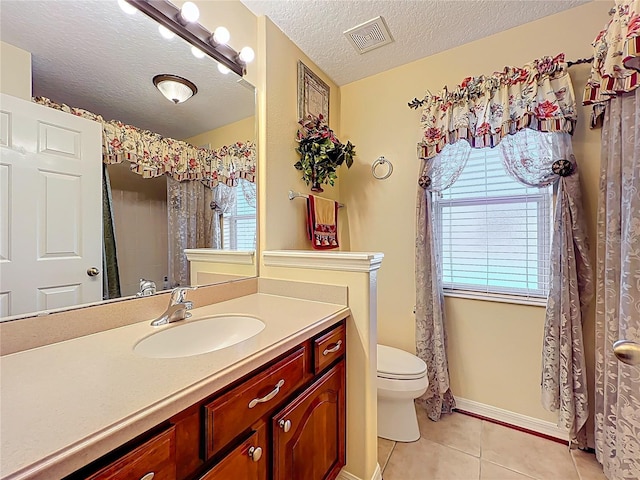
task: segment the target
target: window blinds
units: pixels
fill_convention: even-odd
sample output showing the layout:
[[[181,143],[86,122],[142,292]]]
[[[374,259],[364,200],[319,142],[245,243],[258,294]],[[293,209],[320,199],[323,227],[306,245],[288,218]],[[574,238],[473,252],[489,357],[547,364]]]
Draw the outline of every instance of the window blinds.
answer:
[[[435,196],[434,207],[436,234],[440,241],[440,257],[443,279],[443,285],[446,290],[462,290],[487,293],[510,294],[528,297],[546,297],[549,287],[549,257],[551,236],[553,191],[551,186],[543,188],[527,187],[512,179],[505,171],[499,149],[473,149],[470,157],[458,180],[450,188]]]

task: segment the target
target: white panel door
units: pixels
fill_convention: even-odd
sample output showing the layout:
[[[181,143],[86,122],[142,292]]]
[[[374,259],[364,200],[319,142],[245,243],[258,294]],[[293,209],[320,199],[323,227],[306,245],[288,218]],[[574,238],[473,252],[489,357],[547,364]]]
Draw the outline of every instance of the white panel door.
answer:
[[[86,271],[93,266],[102,269],[102,240],[101,127],[98,123],[14,97],[2,94],[0,101],[0,316],[10,316],[98,301],[102,299],[102,273],[92,277]]]

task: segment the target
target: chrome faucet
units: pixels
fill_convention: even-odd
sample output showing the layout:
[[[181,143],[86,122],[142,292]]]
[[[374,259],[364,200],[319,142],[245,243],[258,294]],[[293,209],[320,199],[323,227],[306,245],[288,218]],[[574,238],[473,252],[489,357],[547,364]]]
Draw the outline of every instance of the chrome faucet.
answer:
[[[139,292],[135,295],[138,297],[148,296],[156,293],[156,285],[154,281],[143,279],[145,278],[140,278],[139,285]]]
[[[193,302],[184,300],[188,290],[194,290],[198,287],[177,287],[172,290],[169,305],[163,314],[151,322],[151,326],[159,326],[183,320],[190,317],[192,315],[187,311],[193,308]]]

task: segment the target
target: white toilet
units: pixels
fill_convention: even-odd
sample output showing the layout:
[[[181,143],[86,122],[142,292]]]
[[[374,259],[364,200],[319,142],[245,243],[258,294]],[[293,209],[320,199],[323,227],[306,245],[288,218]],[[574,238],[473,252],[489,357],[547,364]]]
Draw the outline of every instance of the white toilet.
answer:
[[[383,345],[377,345],[377,413],[378,436],[390,440],[402,442],[410,442],[417,441],[420,437],[416,413],[414,404],[414,400],[426,392],[428,386],[427,369],[426,363],[415,355],[399,349]]]

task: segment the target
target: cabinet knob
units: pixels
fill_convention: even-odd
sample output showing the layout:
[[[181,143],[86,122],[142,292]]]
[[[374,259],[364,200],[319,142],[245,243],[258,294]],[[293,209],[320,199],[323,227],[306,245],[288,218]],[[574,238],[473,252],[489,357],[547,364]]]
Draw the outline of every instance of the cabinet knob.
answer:
[[[147,473],[140,478],[140,480],[151,480],[154,478],[155,474],[154,472],[151,472]]]
[[[289,432],[291,428],[291,422],[292,421],[283,419],[279,421],[279,427],[283,429],[285,433]]]
[[[253,460],[251,461],[257,462],[261,459],[262,455],[263,452],[261,447],[252,447],[254,446],[250,447],[248,451],[248,456]]]

